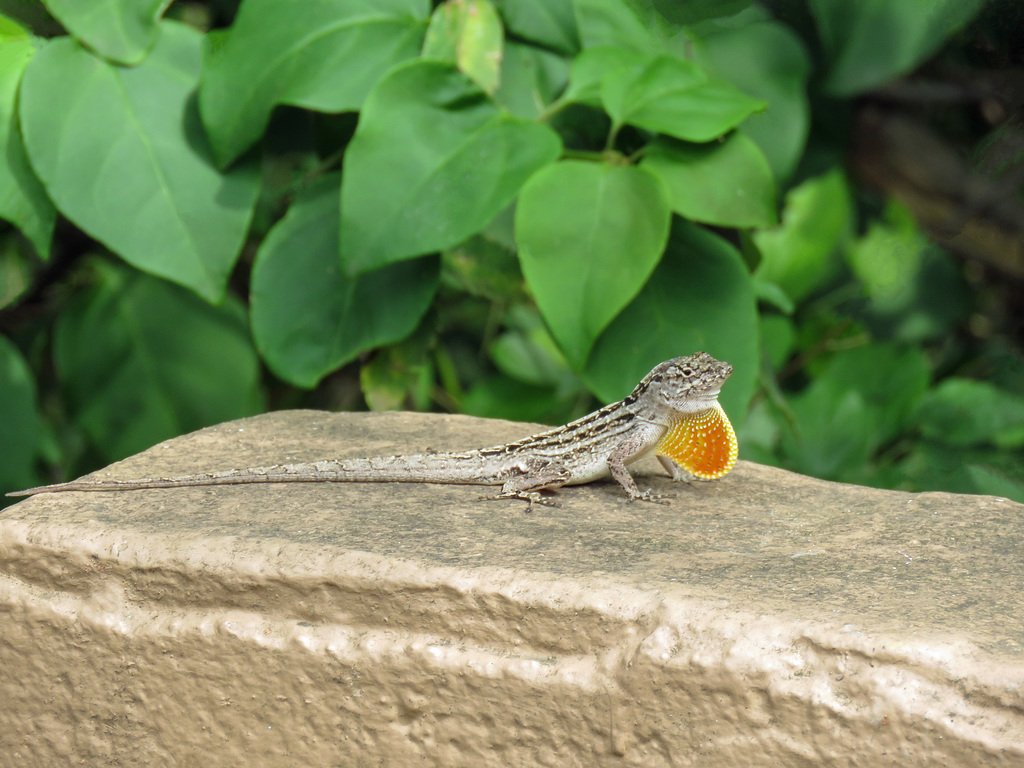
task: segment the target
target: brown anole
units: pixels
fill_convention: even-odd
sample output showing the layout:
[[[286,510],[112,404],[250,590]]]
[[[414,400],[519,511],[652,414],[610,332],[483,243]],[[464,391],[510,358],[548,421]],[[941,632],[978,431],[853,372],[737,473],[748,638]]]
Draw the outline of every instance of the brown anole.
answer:
[[[610,475],[632,500],[658,500],[652,492],[639,490],[626,465],[653,453],[674,480],[719,479],[731,470],[737,458],[737,443],[733,429],[717,399],[722,385],[732,373],[732,366],[703,352],[670,360],[655,367],[626,398],[561,427],[497,447],[458,452],[343,459],[230,470],[173,477],[122,480],[84,479],[8,493],[9,497],[68,491],[107,491],[276,482],[409,482],[501,486],[500,498],[522,498],[532,503],[543,501],[539,491],[589,482]]]

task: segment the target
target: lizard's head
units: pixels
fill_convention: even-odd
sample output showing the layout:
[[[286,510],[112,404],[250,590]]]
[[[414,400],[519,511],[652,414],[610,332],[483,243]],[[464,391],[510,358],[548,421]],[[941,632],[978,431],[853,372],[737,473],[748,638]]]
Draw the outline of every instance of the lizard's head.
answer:
[[[647,405],[660,408],[666,407],[676,411],[689,412],[701,411],[715,404],[722,386],[734,370],[729,363],[719,361],[704,352],[699,352],[692,355],[675,358],[658,365],[638,384],[630,398],[643,399]]]

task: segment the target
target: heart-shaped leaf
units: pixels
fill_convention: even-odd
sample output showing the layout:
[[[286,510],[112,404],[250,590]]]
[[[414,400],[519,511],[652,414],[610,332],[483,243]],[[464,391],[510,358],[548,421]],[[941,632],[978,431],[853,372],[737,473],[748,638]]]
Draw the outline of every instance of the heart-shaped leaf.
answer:
[[[688,219],[724,226],[741,227],[762,227],[776,224],[775,187],[771,170],[764,155],[755,143],[740,132],[733,132],[721,141],[702,144],[684,143],[661,138],[648,145],[641,166],[655,172],[665,180],[670,191],[673,210]]]
[[[249,336],[244,310],[238,301],[229,297],[219,306],[211,306],[179,287],[112,263],[98,263],[91,289],[77,295],[59,319],[54,336],[54,362],[75,421],[107,461],[118,460],[162,440],[215,423],[253,414],[263,407],[260,389],[260,367]]]
[[[57,212],[31,167],[25,149],[17,119],[16,104],[18,87],[24,70],[34,54],[35,47],[26,34],[19,40],[8,34],[0,45],[0,157],[4,158],[5,173],[0,173],[0,216],[18,227],[42,257],[48,257]]]
[[[751,116],[743,122],[742,131],[757,143],[765,154],[777,179],[788,179],[803,153],[810,122],[807,81],[811,70],[811,58],[801,38],[791,27],[779,22],[767,20],[735,27],[728,25],[702,25],[687,43],[692,46],[695,60],[711,75],[720,77],[737,86],[745,93],[768,103],[770,108]]]
[[[642,67],[617,69],[602,80],[601,97],[609,114],[617,126],[628,124],[688,141],[705,142],[717,138],[733,128],[754,112],[765,108],[765,104],[750,98],[728,83],[710,81],[704,71],[692,62],[670,56],[655,56]]]
[[[341,259],[349,275],[372,270],[393,262],[451,247],[482,229],[513,200],[524,182],[534,171],[556,160],[562,146],[557,134],[549,127],[516,117],[501,109],[473,82],[447,62],[423,60],[400,66],[380,81],[367,98],[358,127],[345,156],[341,201]]]
[[[834,169],[824,175],[807,180],[787,193],[782,223],[776,228],[756,231],[752,237],[763,257],[755,272],[756,278],[779,285],[792,300],[798,301],[806,296],[840,267],[836,256],[840,246],[850,237],[853,225],[853,215],[849,192],[842,170]]]
[[[703,351],[732,364],[735,372],[722,390],[721,402],[732,420],[740,423],[751,396],[758,371],[758,323],[756,303],[748,271],[739,252],[722,238],[677,217],[674,221],[664,257],[640,294],[617,316],[595,345],[584,374],[586,382],[599,397],[607,401],[622,398],[655,364],[677,356]]]
[[[220,300],[245,236],[258,190],[259,178],[251,163],[222,174],[214,167],[192,96],[199,77],[201,35],[185,25],[163,21],[157,46],[139,67],[122,69],[99,59],[70,38],[56,38],[39,51],[26,69],[21,88],[21,127],[31,163],[60,211],[135,267],[183,284],[211,301]],[[56,105],[60,105],[61,119],[54,119]]]
[[[497,11],[488,0],[449,0],[437,7],[432,16],[423,47],[423,56],[452,62],[486,92],[493,95],[498,87],[503,51],[504,32]]]
[[[502,15],[507,27],[516,37],[542,44],[546,48],[565,54],[575,53],[580,48],[572,0],[503,0],[501,3]]]
[[[579,36],[585,49],[603,45],[613,45],[630,48],[647,53],[662,52],[666,49],[666,42],[678,29],[660,14],[646,0],[574,0]]]
[[[537,173],[523,188],[516,211],[516,236],[523,272],[544,317],[571,364],[579,371],[585,362],[595,340],[624,306],[639,292],[657,264],[668,237],[670,215],[667,191],[660,178],[640,167],[564,160]]]
[[[358,110],[371,87],[389,67],[419,54],[430,10],[429,0],[317,0],[297,4],[275,0],[245,0],[227,36],[205,47],[199,100],[202,117],[219,164],[226,166],[261,136],[275,105],[289,104],[327,112]]]
[[[74,37],[99,55],[113,62],[128,65],[140,64],[158,37],[159,19],[172,0],[46,0],[46,7]]]
[[[301,387],[313,387],[326,375],[367,350],[403,339],[412,331],[434,297],[440,271],[437,257],[409,260],[353,277],[343,274],[338,257],[339,215],[339,179],[335,173],[324,177],[295,200],[285,217],[273,227],[259,250],[253,270],[251,292],[253,334],[261,354],[277,375]]]
[[[935,52],[952,33],[966,26],[985,5],[984,0],[930,0],[926,3],[865,0],[854,2],[847,0],[810,0],[808,6],[815,19],[821,40],[833,63],[824,87],[834,95],[850,95],[877,87],[899,75],[909,71]]]

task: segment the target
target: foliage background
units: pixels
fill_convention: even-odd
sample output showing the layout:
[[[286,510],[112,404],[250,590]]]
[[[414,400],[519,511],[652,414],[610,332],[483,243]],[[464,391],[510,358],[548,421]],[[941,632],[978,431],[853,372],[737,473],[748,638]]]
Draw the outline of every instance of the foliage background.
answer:
[[[742,457],[830,479],[896,488],[992,493],[1024,501],[1024,366],[1021,355],[1024,7],[1015,2],[971,0],[719,0],[214,0],[205,3],[162,0],[0,0],[0,491],[73,477],[191,429],[273,408],[438,409],[558,424],[623,395],[656,362],[702,349],[735,365],[722,399],[740,432]]]

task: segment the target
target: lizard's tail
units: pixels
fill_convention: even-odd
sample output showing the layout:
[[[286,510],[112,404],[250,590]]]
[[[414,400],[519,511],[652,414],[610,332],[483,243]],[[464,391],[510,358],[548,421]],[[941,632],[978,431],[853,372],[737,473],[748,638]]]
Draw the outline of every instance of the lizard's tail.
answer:
[[[47,493],[53,493],[73,491],[107,491],[188,487],[270,482],[323,482],[331,479],[312,472],[288,472],[290,465],[282,465],[244,470],[232,470],[210,473],[162,478],[144,478],[123,480],[109,479],[98,480],[82,479],[61,483],[36,487],[7,493],[7,497],[21,497]]]
[[[110,491],[289,482],[413,482],[498,484],[502,481],[491,480],[475,461],[470,461],[452,466],[443,473],[437,472],[436,463],[443,454],[419,456],[387,457],[364,459],[326,460],[312,463],[290,464],[161,478],[119,479],[82,479],[6,493],[7,497],[20,497],[48,493],[79,491],[99,492]]]

